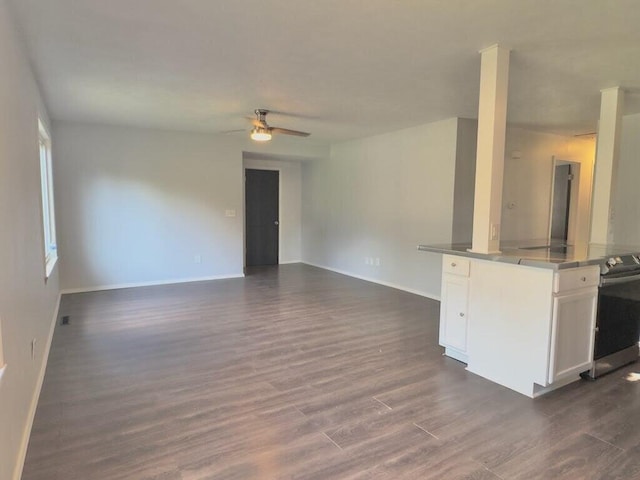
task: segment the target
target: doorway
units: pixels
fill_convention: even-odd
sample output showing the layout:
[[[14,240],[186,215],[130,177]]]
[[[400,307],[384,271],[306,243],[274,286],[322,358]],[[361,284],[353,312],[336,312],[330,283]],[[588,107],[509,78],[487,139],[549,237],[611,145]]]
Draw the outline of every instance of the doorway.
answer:
[[[577,219],[578,181],[580,164],[575,162],[553,159],[553,167],[550,222],[549,233],[550,245],[564,246],[573,244],[575,239],[575,228]]]
[[[279,264],[279,171],[269,170],[245,169],[245,201],[246,267],[256,266],[275,265]]]

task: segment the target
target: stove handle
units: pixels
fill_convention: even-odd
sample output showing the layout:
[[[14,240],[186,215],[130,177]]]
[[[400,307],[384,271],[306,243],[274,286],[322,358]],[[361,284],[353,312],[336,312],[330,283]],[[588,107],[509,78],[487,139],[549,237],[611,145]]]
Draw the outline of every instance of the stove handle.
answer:
[[[614,277],[610,278],[604,277],[601,278],[600,287],[604,286],[620,284],[633,282],[640,281],[640,274],[629,275],[631,276],[618,277]]]

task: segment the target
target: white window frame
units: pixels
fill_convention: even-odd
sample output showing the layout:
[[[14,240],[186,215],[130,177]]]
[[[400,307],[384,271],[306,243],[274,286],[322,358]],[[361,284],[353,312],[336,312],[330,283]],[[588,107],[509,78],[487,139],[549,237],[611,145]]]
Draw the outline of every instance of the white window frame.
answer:
[[[2,320],[0,317],[0,383],[4,374],[6,370],[6,364],[4,361],[3,349],[2,338]]]
[[[43,234],[43,243],[45,271],[45,280],[49,278],[58,259],[57,252],[54,200],[52,163],[51,146],[51,138],[41,120],[39,118],[38,123],[38,134],[39,156],[41,181],[42,214]]]

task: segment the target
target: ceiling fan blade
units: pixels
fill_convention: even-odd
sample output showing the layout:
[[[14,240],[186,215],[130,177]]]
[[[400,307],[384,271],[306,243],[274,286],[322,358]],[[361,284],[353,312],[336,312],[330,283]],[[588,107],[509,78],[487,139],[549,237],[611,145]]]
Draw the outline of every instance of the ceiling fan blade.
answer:
[[[310,133],[300,131],[277,127],[270,127],[271,132],[282,134],[298,136],[302,137],[306,137],[310,136]]]
[[[243,118],[251,125],[257,127],[262,126],[255,117],[244,116]]]

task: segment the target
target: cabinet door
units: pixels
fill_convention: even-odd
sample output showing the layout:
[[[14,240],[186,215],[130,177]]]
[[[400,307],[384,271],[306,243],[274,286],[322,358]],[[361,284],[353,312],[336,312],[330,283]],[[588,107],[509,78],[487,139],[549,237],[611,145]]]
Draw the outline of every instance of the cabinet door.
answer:
[[[451,347],[463,353],[466,353],[467,345],[467,315],[468,293],[468,278],[459,276],[447,274],[443,276],[442,293],[440,335],[440,344],[446,347]]]
[[[597,301],[597,289],[582,290],[582,292],[554,298],[549,376],[549,384],[570,376],[574,376],[590,368],[593,360],[596,309]]]

